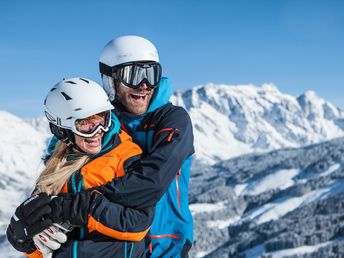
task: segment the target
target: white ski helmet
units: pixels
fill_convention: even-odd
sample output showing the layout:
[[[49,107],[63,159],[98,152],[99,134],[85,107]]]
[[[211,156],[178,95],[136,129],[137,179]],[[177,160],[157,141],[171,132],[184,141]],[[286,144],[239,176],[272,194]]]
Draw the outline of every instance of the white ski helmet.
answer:
[[[62,140],[66,143],[74,143],[73,133],[78,133],[75,128],[75,123],[77,119],[82,119],[105,111],[109,111],[114,108],[105,92],[101,86],[95,82],[84,78],[72,78],[68,79],[65,79],[56,84],[49,92],[44,102],[45,110],[45,114],[49,122],[52,132],[58,139]]]
[[[110,41],[104,48],[101,54],[99,64],[103,82],[103,86],[109,97],[111,101],[115,99],[115,92],[113,79],[109,76],[104,74],[103,69],[110,69],[118,65],[133,62],[144,61],[148,61],[159,62],[159,57],[158,52],[155,46],[148,40],[142,37],[136,36],[122,36]]]

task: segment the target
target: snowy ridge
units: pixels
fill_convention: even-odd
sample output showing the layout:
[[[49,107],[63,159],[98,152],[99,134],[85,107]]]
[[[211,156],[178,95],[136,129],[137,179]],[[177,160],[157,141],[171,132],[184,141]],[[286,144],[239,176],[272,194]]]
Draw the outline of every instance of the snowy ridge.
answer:
[[[24,120],[4,111],[0,111],[0,129],[1,133],[0,138],[1,143],[0,148],[0,192],[2,208],[0,214],[0,228],[3,235],[5,233],[10,218],[18,204],[23,201],[32,189],[36,177],[41,170],[40,163],[40,158],[46,147],[46,141],[50,134],[47,127],[47,122],[42,118],[28,120]]]
[[[300,147],[339,137],[344,135],[344,112],[330,103],[319,97],[313,91],[309,91],[297,98],[280,92],[274,84],[264,84],[259,87],[252,85],[240,85],[236,86],[224,85],[215,85],[210,83],[195,87],[188,91],[175,93],[172,98],[172,102],[185,108],[189,113],[192,119],[196,141],[196,157],[204,162],[212,164],[218,161],[238,156],[243,154],[289,147]]]

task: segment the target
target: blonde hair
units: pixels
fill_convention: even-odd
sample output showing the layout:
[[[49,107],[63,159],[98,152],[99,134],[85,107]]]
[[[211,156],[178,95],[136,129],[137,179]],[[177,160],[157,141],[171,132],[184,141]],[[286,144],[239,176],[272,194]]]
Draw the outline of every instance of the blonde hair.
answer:
[[[61,192],[63,186],[74,172],[80,169],[85,164],[89,161],[90,157],[89,155],[82,153],[75,152],[72,148],[67,146],[64,142],[58,141],[52,156],[49,159],[46,164],[46,166],[36,181],[36,188],[35,193],[45,192],[49,195],[55,195]]]

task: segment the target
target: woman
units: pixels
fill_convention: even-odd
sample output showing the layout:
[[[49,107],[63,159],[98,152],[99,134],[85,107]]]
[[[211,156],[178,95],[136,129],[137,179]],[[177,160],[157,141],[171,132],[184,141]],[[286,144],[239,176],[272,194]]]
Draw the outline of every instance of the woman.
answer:
[[[50,201],[51,212],[44,215],[44,220],[50,220],[56,223],[68,223],[73,225],[73,230],[68,233],[68,240],[59,249],[54,252],[53,257],[103,257],[144,257],[144,237],[148,231],[154,215],[154,207],[143,210],[138,210],[122,207],[121,211],[118,211],[118,204],[110,202],[107,198],[91,188],[105,184],[113,179],[124,175],[126,167],[139,158],[142,150],[131,141],[130,136],[120,130],[120,123],[111,111],[113,107],[102,87],[92,81],[81,78],[64,79],[53,87],[45,99],[45,114],[50,124],[51,131],[59,140],[51,157],[47,160],[46,167],[37,180],[35,193],[45,193],[56,196]],[[43,257],[38,249],[27,256],[32,257]]]

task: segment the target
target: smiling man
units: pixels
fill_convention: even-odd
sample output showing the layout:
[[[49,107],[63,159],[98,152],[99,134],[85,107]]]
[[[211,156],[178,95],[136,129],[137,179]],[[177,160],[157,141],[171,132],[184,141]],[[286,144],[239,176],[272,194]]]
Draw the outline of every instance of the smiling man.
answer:
[[[133,89],[124,85],[120,83],[117,83],[115,87],[116,87],[116,98],[118,102],[122,103],[122,105],[126,107],[129,112],[136,115],[140,115],[145,113],[148,108],[149,105],[153,94],[154,93],[154,89],[150,88],[145,82],[143,82],[138,89]]]
[[[143,150],[142,158],[126,169],[126,175],[119,180],[114,180],[108,184],[101,187],[100,191],[113,201],[118,202],[127,207],[143,208],[156,205],[156,214],[151,228],[147,237],[147,257],[187,257],[193,241],[193,221],[188,205],[188,188],[190,172],[191,156],[194,152],[192,125],[189,115],[183,108],[172,105],[169,101],[172,92],[170,82],[166,77],[162,77],[162,71],[157,50],[151,42],[141,37],[135,36],[123,36],[109,42],[105,47],[101,55],[99,64],[104,88],[115,107],[115,111],[121,122],[121,126]]]

